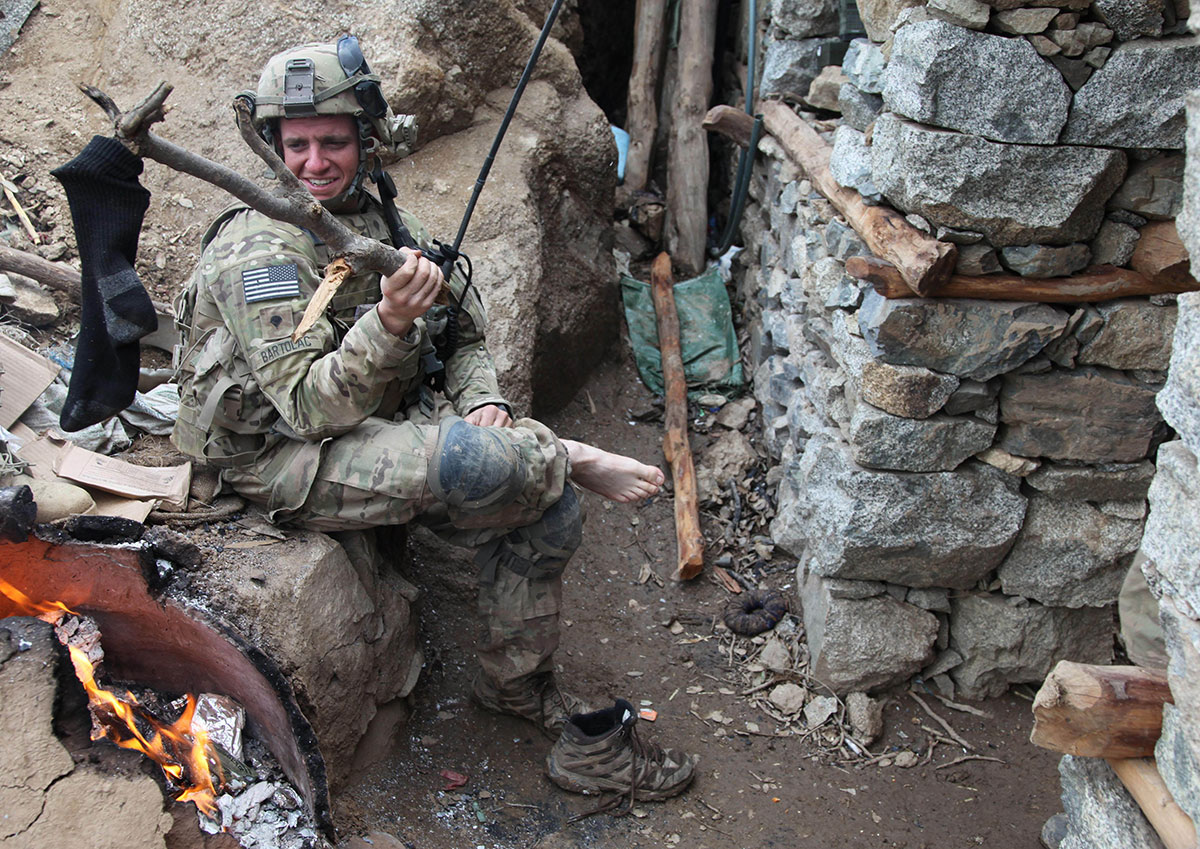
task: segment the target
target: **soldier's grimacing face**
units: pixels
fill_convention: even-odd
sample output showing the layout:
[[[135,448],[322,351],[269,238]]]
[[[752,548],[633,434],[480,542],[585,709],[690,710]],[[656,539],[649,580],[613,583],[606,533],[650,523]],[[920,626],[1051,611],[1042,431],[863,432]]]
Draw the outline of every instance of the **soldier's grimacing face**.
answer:
[[[349,187],[357,171],[359,159],[357,129],[354,119],[348,115],[330,115],[300,118],[280,118],[279,131],[285,165],[318,200],[327,200],[338,196]]]

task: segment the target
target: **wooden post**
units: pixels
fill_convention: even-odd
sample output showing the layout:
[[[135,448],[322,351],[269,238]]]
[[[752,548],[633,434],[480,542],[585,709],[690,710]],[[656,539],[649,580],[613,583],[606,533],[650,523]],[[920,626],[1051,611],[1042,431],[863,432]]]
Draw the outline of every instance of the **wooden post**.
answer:
[[[681,353],[679,323],[674,298],[670,255],[664,251],[656,257],[651,269],[651,289],[656,315],[666,403],[665,420],[664,454],[672,469],[678,558],[675,579],[685,580],[695,577],[703,569],[703,542],[699,526],[698,500],[693,460],[689,444],[686,386]]]
[[[781,102],[773,101],[762,104],[765,126],[795,162],[802,167],[813,184],[846,219],[875,255],[893,264],[908,287],[916,294],[927,295],[935,293],[950,277],[956,265],[957,249],[953,244],[942,242],[915,228],[897,211],[885,206],[866,206],[858,192],[836,183],[829,169],[830,148],[811,126]]]
[[[668,151],[666,246],[678,265],[688,274],[698,274],[704,269],[708,216],[707,194],[709,175],[708,137],[701,126],[712,95],[712,60],[715,42],[717,0],[680,0],[680,33],[677,54],[678,89],[672,104],[671,130]]]
[[[649,177],[651,158],[658,121],[656,97],[666,25],[666,0],[637,0],[635,16],[634,52],[627,102],[626,129],[630,137],[625,167],[624,185],[633,190],[644,190]]]
[[[1078,756],[1114,758],[1134,758],[1152,755],[1161,731],[1163,703],[1174,701],[1164,672],[1133,666],[1102,666],[1060,661],[1048,675],[1034,700],[1033,711],[1035,720],[1030,740],[1037,746]]]
[[[1195,849],[1197,842],[1196,829],[1191,819],[1176,803],[1164,783],[1153,758],[1111,758],[1107,761],[1141,809],[1167,849]]]

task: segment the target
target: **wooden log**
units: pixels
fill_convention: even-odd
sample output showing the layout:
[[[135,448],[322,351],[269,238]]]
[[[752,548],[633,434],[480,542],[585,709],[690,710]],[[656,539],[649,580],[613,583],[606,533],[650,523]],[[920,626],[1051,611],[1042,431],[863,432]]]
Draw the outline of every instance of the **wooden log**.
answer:
[[[699,274],[704,268],[707,242],[709,162],[707,136],[701,126],[710,101],[712,90],[712,62],[716,31],[717,0],[680,0],[680,35],[676,52],[678,85],[671,103],[671,130],[668,147],[666,247],[678,265],[688,274]]]
[[[1175,220],[1150,222],[1140,229],[1140,237],[1130,262],[1131,267],[1157,283],[1180,286],[1191,285],[1193,290],[1199,288],[1191,271],[1189,255],[1178,234]],[[1189,291],[1189,289],[1178,289],[1173,291]]]
[[[897,211],[885,206],[866,206],[858,192],[836,183],[829,169],[830,148],[811,126],[782,102],[772,101],[762,105],[765,127],[780,143],[788,154],[806,173],[812,183],[846,219],[874,254],[895,266],[904,282],[913,293],[925,296],[939,291],[950,278],[957,260],[957,249],[953,244],[942,242],[915,228]]]
[[[1197,842],[1196,830],[1193,822],[1174,800],[1163,781],[1153,758],[1111,758],[1107,761],[1141,809],[1167,849],[1195,849]]]
[[[1161,731],[1163,703],[1173,703],[1165,672],[1133,666],[1100,666],[1060,661],[1047,677],[1034,700],[1033,711],[1035,720],[1030,740],[1037,746],[1077,756],[1116,758],[1134,758],[1152,755]]]
[[[627,102],[626,129],[630,137],[625,166],[624,185],[633,190],[643,190],[648,181],[655,136],[658,124],[656,96],[662,61],[662,53],[666,23],[666,0],[637,0],[635,15],[634,53]]]
[[[679,323],[674,298],[670,255],[664,251],[657,256],[651,268],[651,288],[656,316],[665,392],[665,421],[664,454],[672,469],[678,557],[675,578],[683,581],[695,577],[703,569],[703,540],[700,532],[698,502],[694,465],[689,443],[686,386],[681,353]]]
[[[714,107],[708,111],[702,124],[703,129],[710,132],[716,132],[728,138],[743,148],[749,145],[755,120],[753,116],[744,111],[731,106],[722,104]]]
[[[17,273],[33,279],[45,286],[68,294],[78,304],[81,294],[81,274],[69,265],[51,262],[31,253],[6,246],[0,244],[0,271]]]
[[[982,276],[953,275],[934,293],[938,297],[948,297],[1053,303],[1095,302],[1124,297],[1200,290],[1200,284],[1190,277],[1183,279],[1166,275],[1156,281],[1134,270],[1104,265],[1091,267],[1079,275],[1055,278],[1031,278],[1008,274],[997,274]],[[914,296],[896,267],[875,257],[851,257],[846,260],[846,272],[853,277],[871,282],[878,293],[886,298],[905,298]]]

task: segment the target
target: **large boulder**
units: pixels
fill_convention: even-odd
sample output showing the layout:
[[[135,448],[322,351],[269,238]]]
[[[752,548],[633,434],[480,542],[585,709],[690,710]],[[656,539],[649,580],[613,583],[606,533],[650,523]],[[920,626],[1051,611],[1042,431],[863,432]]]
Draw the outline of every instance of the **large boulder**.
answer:
[[[1086,147],[1001,144],[973,135],[922,126],[885,111],[876,121],[871,150],[875,186],[902,211],[918,213],[936,225],[984,233],[992,245],[1061,244],[1091,240],[1103,220],[1105,203],[1125,176],[1125,155],[1120,151]]]
[[[451,242],[495,131],[537,35],[544,11],[508,0],[480,5],[466,0],[351,3],[343,0],[303,8],[278,0],[256,3],[252,16],[235,0],[183,5],[162,0],[120,0],[103,6],[75,5],[29,19],[7,60],[34,62],[37,73],[14,74],[0,95],[6,125],[27,133],[13,143],[27,152],[26,173],[59,209],[52,237],[71,241],[70,224],[61,190],[47,173],[94,133],[111,134],[105,115],[78,92],[76,81],[86,79],[129,109],[161,79],[174,83],[170,115],[155,131],[177,143],[256,178],[264,167],[237,135],[228,109],[235,93],[253,86],[266,59],[283,48],[353,30],[397,111],[417,115],[420,128],[418,154],[390,167],[400,190],[399,202],[422,218],[435,236]],[[574,393],[589,366],[615,337],[618,325],[609,225],[616,158],[608,122],[584,92],[574,60],[560,40],[549,39],[481,197],[463,246],[474,262],[475,280],[492,314],[491,340],[505,392],[522,412],[558,405]],[[143,234],[143,251],[158,261],[138,266],[148,286],[173,287],[190,273],[198,234],[231,199],[213,186],[150,163],[142,180],[153,195]]]
[[[1090,849],[1101,846],[1120,847],[1124,849],[1160,849],[1163,845],[1158,835],[1109,764],[1100,759],[1065,755],[1058,764],[1062,787],[1062,799],[1069,823],[1066,835],[1059,849]]]
[[[1192,454],[1200,454],[1200,344],[1200,293],[1187,293],[1178,297],[1178,316],[1170,362],[1166,383],[1157,398],[1157,404],[1167,422],[1175,429]]]
[[[915,121],[978,135],[995,141],[1053,145],[1067,119],[1072,94],[1060,73],[1043,60],[1026,40],[980,33],[938,19],[905,26],[897,33],[887,70],[883,95],[886,107]]]

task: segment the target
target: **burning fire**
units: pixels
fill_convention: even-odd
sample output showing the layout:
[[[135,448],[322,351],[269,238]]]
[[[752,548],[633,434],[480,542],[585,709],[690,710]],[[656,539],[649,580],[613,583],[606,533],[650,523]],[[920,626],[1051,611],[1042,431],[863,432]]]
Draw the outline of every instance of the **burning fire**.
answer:
[[[152,716],[130,691],[121,696],[99,686],[94,679],[94,667],[84,652],[73,646],[68,646],[75,670],[89,697],[89,707],[95,720],[94,740],[104,736],[120,747],[140,751],[158,763],[172,784],[183,789],[177,800],[194,802],[199,810],[211,816],[216,811],[214,782],[209,763],[221,764],[205,730],[191,727],[196,705],[196,698],[188,693],[186,706],[180,717],[173,723],[164,723]],[[12,600],[22,612],[55,624],[65,615],[79,615],[60,602],[41,602],[33,600],[0,577],[0,593]]]

